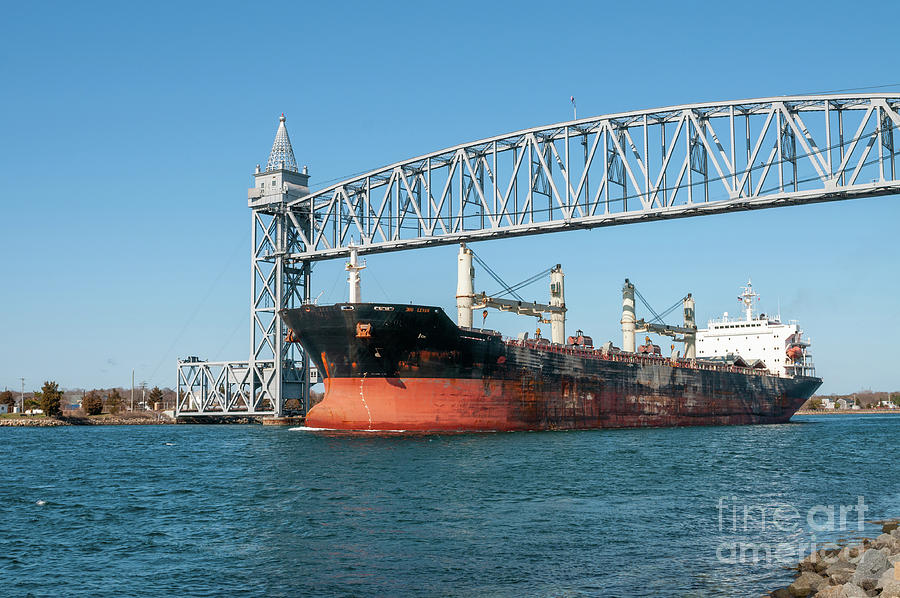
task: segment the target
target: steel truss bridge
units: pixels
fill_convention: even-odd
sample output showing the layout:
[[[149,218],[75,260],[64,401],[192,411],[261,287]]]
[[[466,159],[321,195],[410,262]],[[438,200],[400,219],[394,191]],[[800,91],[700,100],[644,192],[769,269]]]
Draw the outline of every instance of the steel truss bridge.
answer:
[[[347,256],[352,242],[364,254],[498,238],[900,193],[897,165],[900,95],[853,94],[780,97],[678,106],[605,115],[519,131],[452,147],[362,174],[310,193],[306,173],[299,173],[288,141],[285,155],[281,124],[266,170],[256,172],[257,185],[249,194],[253,232],[250,359],[240,362],[180,361],[178,367],[178,415],[281,415],[291,410],[304,413],[308,406],[309,362],[298,345],[285,342],[286,331],[276,311],[309,302],[313,262]]]

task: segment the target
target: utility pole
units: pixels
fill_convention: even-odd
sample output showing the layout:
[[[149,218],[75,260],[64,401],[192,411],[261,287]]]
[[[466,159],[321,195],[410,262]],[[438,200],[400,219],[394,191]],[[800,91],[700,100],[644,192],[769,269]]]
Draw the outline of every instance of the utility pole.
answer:
[[[135,372],[133,368],[132,373],[131,395],[131,410],[133,413],[134,409],[134,394],[135,386],[134,382]]]
[[[24,415],[25,410],[24,407],[24,399],[25,379],[26,378],[22,377],[20,378],[21,382],[21,409],[20,413]]]

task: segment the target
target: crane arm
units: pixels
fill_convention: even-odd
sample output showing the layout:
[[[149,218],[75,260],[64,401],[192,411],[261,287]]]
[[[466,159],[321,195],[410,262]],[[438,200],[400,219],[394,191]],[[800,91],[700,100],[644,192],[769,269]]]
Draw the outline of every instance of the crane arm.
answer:
[[[697,330],[694,328],[688,328],[688,327],[649,323],[642,319],[635,322],[635,332],[649,332],[662,335],[674,337],[679,334],[695,335]]]
[[[565,313],[567,309],[563,306],[554,306],[532,302],[527,302],[496,298],[487,296],[485,293],[478,293],[473,296],[474,304],[473,309],[493,308],[502,311],[510,312],[540,318],[547,313]]]

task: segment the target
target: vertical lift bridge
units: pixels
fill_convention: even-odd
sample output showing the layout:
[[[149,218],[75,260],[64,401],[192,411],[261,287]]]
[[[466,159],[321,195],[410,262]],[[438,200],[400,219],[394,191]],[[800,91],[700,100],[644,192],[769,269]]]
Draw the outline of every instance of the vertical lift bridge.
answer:
[[[178,361],[176,413],[180,416],[283,415],[293,410],[303,415],[308,406],[308,390],[316,375],[299,345],[289,342],[277,311],[309,301],[313,262],[343,257],[500,238],[791,205],[898,194],[900,185],[897,167],[900,96],[892,93],[777,97],[686,105],[605,115],[523,130],[452,147],[380,168],[311,192],[307,170],[298,168],[282,114],[266,168],[257,167],[248,197],[252,226],[250,352],[244,361],[210,362],[191,357]],[[565,316],[559,309],[550,311],[552,321]]]

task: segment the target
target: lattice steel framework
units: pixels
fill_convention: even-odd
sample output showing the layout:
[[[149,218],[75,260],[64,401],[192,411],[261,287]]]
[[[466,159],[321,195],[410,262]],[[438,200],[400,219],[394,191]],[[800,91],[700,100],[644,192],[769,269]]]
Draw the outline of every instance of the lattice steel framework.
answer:
[[[284,170],[297,172],[297,164],[285,123],[286,119],[283,113],[282,113],[274,142],[267,161],[266,172],[272,172],[278,170]]]
[[[897,193],[900,189],[896,168],[895,132],[900,124],[900,95],[858,94],[842,96],[782,97],[709,104],[697,104],[601,116],[530,129],[449,148],[354,177],[288,203],[289,215],[314,214],[302,224],[292,217],[303,250],[288,256],[292,259],[324,259],[345,255],[351,239],[368,253],[502,237],[614,225],[634,222]]]
[[[253,226],[251,302],[251,359],[244,362],[210,363],[187,360],[178,364],[180,414],[283,414],[286,397],[307,397],[310,363],[296,344],[287,343],[278,311],[309,300],[311,263],[347,255],[351,241],[365,254],[427,246],[691,216],[900,193],[895,133],[900,126],[900,95],[855,94],[838,96],[795,96],[680,106],[587,118],[512,133],[453,147],[378,169],[309,194],[306,172],[298,173],[282,119],[267,169],[256,173],[256,185],[249,195]]]
[[[262,172],[257,165],[254,186],[248,193],[252,224],[251,247],[251,294],[250,359],[236,362],[206,362],[194,357],[179,361],[177,371],[177,391],[176,410],[179,416],[256,415],[286,414],[289,399],[298,400],[295,410],[304,414],[308,407],[310,377],[315,378],[306,356],[298,344],[285,341],[287,330],[278,314],[279,309],[299,306],[309,299],[311,261],[286,260],[287,255],[305,251],[296,233],[295,222],[305,226],[308,215],[298,214],[287,215],[285,204],[309,193],[306,169],[299,173],[282,114],[266,169]]]

